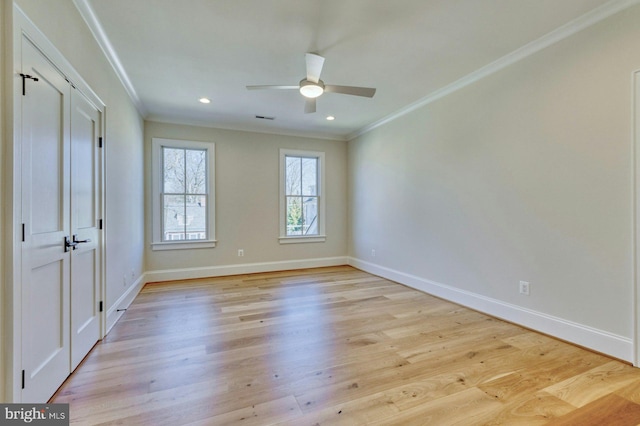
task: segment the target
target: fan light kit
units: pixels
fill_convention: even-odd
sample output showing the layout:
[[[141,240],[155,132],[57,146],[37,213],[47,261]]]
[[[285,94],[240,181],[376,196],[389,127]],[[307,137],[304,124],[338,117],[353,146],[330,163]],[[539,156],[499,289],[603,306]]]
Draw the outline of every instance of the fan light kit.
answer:
[[[316,83],[305,79],[300,82],[300,88],[299,90],[302,95],[308,98],[316,98],[324,93],[324,84],[321,79]]]
[[[316,113],[316,99],[324,93],[332,93],[345,94],[372,98],[377,90],[373,88],[349,86],[325,85],[320,76],[325,58],[313,53],[307,53],[305,57],[307,74],[306,78],[301,80],[298,85],[284,86],[286,85],[268,85],[246,86],[249,90],[271,89],[284,90],[297,89],[306,99],[304,113]]]

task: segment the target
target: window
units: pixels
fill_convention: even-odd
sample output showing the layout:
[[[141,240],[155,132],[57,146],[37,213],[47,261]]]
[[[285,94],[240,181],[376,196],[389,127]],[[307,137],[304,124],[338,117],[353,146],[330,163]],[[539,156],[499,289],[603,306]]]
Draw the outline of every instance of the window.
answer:
[[[214,144],[212,143],[153,138],[152,143],[153,229],[153,239],[152,246],[154,250],[215,247],[214,186]]]
[[[320,152],[299,151],[280,149],[280,243],[317,242],[323,242],[326,238],[324,230],[324,197],[323,193],[324,181],[323,171],[324,153]]]

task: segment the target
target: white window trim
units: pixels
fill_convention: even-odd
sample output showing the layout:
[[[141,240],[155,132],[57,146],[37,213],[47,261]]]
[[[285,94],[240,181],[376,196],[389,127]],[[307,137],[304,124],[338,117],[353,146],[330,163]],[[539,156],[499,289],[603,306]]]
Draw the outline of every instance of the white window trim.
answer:
[[[152,250],[165,250],[211,248],[216,246],[215,233],[215,144],[211,142],[204,142],[157,138],[152,138],[152,164],[151,168],[152,178],[152,219],[153,233],[151,245]],[[186,240],[162,241],[162,206],[160,185],[163,180],[162,171],[162,160],[161,151],[164,146],[176,148],[191,149],[204,149],[207,153],[207,168],[208,176],[207,185],[208,203],[207,221],[209,240]]]
[[[324,170],[325,164],[325,153],[313,151],[284,149],[280,149],[279,182],[279,219],[280,225],[279,240],[280,244],[303,243],[326,242],[325,224],[326,220],[325,209],[325,174]],[[309,157],[318,159],[318,171],[319,175],[318,190],[318,198],[319,202],[318,211],[318,234],[307,236],[286,236],[286,208],[285,185],[285,156]]]

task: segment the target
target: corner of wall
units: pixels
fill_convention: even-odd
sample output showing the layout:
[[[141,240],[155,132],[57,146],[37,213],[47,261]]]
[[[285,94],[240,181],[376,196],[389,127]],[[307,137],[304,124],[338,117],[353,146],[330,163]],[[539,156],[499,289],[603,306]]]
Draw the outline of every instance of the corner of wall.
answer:
[[[5,46],[6,38],[4,32],[10,27],[5,20],[6,16],[5,10],[7,2],[3,0],[0,4],[0,38],[0,70],[0,111],[0,141],[3,141],[0,145],[0,199],[5,200],[4,196],[5,192],[4,186],[6,181],[4,177],[5,172],[4,157],[5,146],[8,140],[5,122],[6,124],[5,111],[6,93],[5,85],[7,84],[5,67],[7,62],[5,56],[11,51]],[[0,275],[0,329],[3,335],[6,335],[4,328],[6,323],[4,318],[5,312],[4,304],[5,298],[4,299],[5,284],[7,281],[4,276],[5,250],[4,244],[0,243],[0,271],[4,271]],[[5,384],[5,361],[6,339],[2,339],[0,346],[0,384]],[[5,225],[3,209],[0,209],[0,242],[6,241],[4,237],[4,229]],[[5,401],[5,391],[4,386],[0,386],[0,402]]]

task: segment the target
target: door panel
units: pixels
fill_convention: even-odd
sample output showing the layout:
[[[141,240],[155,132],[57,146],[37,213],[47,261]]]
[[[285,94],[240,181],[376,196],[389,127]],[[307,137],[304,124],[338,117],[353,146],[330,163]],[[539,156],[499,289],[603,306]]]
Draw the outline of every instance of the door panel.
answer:
[[[48,399],[70,372],[69,357],[70,346],[69,329],[70,255],[64,248],[64,237],[69,234],[70,227],[69,216],[70,189],[69,172],[69,134],[68,115],[70,86],[58,72],[28,40],[23,38],[22,42],[23,62],[23,72],[38,78],[38,82],[31,80],[26,81],[28,89],[23,97],[22,127],[22,211],[25,237],[22,247],[22,365],[25,372],[25,384],[22,396],[23,402],[40,402]]]
[[[100,266],[98,220],[99,179],[98,172],[98,139],[100,132],[100,112],[83,97],[77,90],[72,90],[71,101],[71,230],[77,241],[81,241],[73,251],[71,266],[71,367],[73,371],[100,337],[99,288]]]
[[[39,81],[32,83],[38,87],[30,87],[30,92],[27,99],[35,125],[31,127],[29,136],[32,142],[32,149],[30,153],[30,166],[37,172],[32,175],[31,196],[32,203],[31,218],[32,232],[35,234],[46,233],[59,230],[63,227],[63,216],[64,212],[60,190],[63,186],[64,166],[63,156],[65,149],[63,145],[67,141],[62,137],[65,131],[64,126],[64,112],[61,105],[65,94],[59,90],[67,89],[66,85],[58,88],[60,81],[49,81],[41,74]],[[28,102],[36,97],[37,102]]]
[[[97,311],[94,305],[97,296],[94,285],[88,285],[89,280],[81,285],[77,279],[72,288],[73,309],[72,313],[74,328],[76,334],[82,333],[86,328],[90,326],[97,316]],[[92,279],[97,267],[95,263],[94,254],[95,250],[82,250],[74,254],[74,264],[73,266],[74,278],[80,278],[84,277]],[[72,341],[76,338],[74,334],[71,339],[74,347],[78,345],[78,341]],[[97,334],[94,340],[89,344],[93,345],[98,339]],[[82,356],[87,352],[79,354]]]
[[[63,303],[61,296],[61,289],[64,277],[64,266],[62,261],[46,264],[31,271],[31,277],[35,285],[29,287],[27,298],[36,306],[42,307],[38,313],[38,320],[47,323],[59,323],[64,316],[62,311]],[[29,339],[27,346],[31,349],[27,352],[31,356],[30,363],[33,367],[32,375],[36,375],[47,366],[49,360],[57,355],[64,347],[64,335],[62,327],[50,329],[54,332],[48,334],[34,333],[28,333]]]

